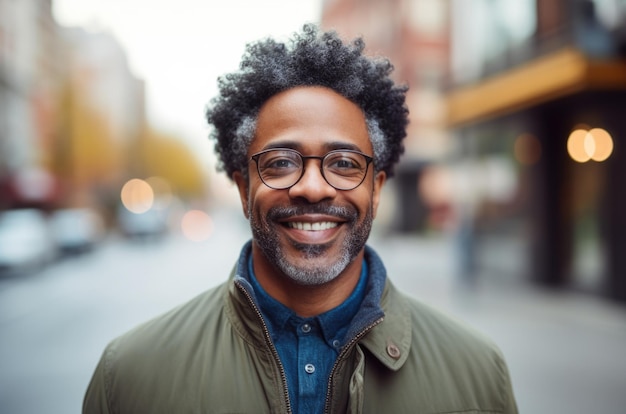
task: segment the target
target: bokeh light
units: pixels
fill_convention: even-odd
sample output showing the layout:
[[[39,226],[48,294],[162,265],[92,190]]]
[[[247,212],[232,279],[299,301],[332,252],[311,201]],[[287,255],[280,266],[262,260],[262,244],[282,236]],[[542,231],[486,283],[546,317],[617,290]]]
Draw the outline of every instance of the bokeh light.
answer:
[[[591,158],[595,161],[600,162],[604,161],[609,158],[613,151],[613,141],[611,135],[605,130],[601,128],[594,128],[589,131],[589,135],[593,137],[593,139],[595,146],[595,150]]]
[[[515,159],[522,165],[532,165],[537,163],[541,158],[542,151],[541,144],[537,138],[533,134],[524,133],[517,137],[515,141],[513,150]]]
[[[121,192],[121,201],[125,208],[134,213],[139,214],[146,212],[153,206],[154,200],[154,193],[152,187],[146,181],[136,178],[130,180],[123,185]]]
[[[586,162],[590,160],[591,156],[587,151],[587,146],[586,148],[585,142],[587,135],[587,130],[583,129],[575,129],[570,135],[567,142],[567,149],[570,156],[573,160],[577,162],[582,163]]]
[[[213,222],[210,216],[205,212],[198,210],[189,210],[183,217],[181,223],[182,234],[188,239],[192,241],[199,242],[204,241],[210,238],[213,232]]]
[[[582,128],[577,128],[569,136],[567,144],[568,153],[573,160],[580,163],[584,163],[593,160],[597,162],[602,162],[609,158],[613,151],[613,142],[612,138],[608,132],[601,128],[593,128],[589,130]]]
[[[437,166],[431,166],[424,169],[422,176],[418,183],[418,192],[426,203],[431,206],[450,202],[452,198],[452,180],[450,172],[443,167]]]

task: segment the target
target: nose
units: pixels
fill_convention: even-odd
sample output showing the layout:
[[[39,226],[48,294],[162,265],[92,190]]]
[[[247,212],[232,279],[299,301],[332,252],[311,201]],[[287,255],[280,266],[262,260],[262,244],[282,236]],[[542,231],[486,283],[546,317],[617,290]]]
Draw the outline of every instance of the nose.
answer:
[[[311,203],[316,203],[329,198],[334,198],[338,191],[328,183],[323,176],[320,167],[321,160],[309,159],[305,164],[304,168],[305,168],[303,175],[298,182],[289,189],[289,196],[292,198],[301,198],[305,199]]]

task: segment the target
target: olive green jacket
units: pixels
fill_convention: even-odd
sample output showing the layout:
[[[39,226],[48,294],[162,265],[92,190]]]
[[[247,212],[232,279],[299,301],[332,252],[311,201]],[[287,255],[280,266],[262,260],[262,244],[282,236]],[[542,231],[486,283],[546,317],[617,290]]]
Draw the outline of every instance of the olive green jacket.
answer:
[[[140,326],[113,341],[106,349],[93,376],[84,400],[83,413],[149,414],[224,413],[289,413],[291,409],[283,369],[260,312],[242,285],[231,275],[230,280],[162,316]],[[387,280],[381,300],[385,316],[357,336],[342,350],[332,371],[326,398],[326,412],[333,413],[420,413],[426,414],[477,413],[517,413],[507,367],[499,351],[493,344],[457,322],[402,294]]]

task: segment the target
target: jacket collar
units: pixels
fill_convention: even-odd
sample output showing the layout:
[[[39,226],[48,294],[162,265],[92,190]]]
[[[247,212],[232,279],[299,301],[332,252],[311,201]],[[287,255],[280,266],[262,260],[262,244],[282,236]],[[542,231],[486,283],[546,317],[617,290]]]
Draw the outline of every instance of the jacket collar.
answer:
[[[410,352],[412,337],[411,319],[409,311],[404,299],[389,280],[386,280],[385,286],[381,300],[381,306],[384,312],[385,316],[382,322],[373,328],[359,343],[364,347],[385,366],[391,370],[396,371],[400,369],[406,361]]]

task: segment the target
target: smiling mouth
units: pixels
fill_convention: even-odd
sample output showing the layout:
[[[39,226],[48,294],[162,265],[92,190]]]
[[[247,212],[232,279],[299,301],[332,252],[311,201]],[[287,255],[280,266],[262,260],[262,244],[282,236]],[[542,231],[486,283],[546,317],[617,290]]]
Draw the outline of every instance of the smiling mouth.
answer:
[[[321,231],[331,229],[337,227],[339,223],[335,222],[331,222],[327,221],[328,222],[290,222],[286,223],[287,227],[294,229],[308,231]]]

